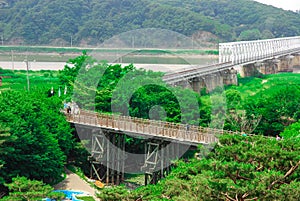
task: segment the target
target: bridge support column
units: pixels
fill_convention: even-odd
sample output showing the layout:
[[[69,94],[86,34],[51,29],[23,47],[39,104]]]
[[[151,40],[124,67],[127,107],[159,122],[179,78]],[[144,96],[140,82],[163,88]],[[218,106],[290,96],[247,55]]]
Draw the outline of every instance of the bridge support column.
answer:
[[[252,63],[250,64],[249,64],[242,66],[241,75],[241,77],[249,77],[259,75],[260,73],[258,69],[260,68],[261,63]]]
[[[171,160],[179,159],[176,157],[179,157],[181,152],[182,152],[181,148],[185,150],[186,149],[185,145],[181,145],[177,143],[173,142],[169,144],[170,143],[165,141],[161,141],[159,142],[147,142],[145,145],[145,150],[146,154],[145,161],[144,165],[141,168],[142,171],[145,172],[145,185],[152,184],[156,184],[160,179],[165,177],[170,173],[172,164]]]
[[[223,86],[223,78],[220,72],[216,73],[213,74],[207,75],[204,77],[205,81],[206,91],[209,92],[213,90],[217,87],[219,86]]]
[[[145,172],[145,185],[152,184],[156,184],[158,180],[159,174],[162,170],[161,171],[158,169],[163,169],[163,167],[159,168],[159,162],[163,160],[162,159],[164,156],[161,154],[159,154],[159,150],[162,146],[161,143],[157,143],[149,142],[145,144],[145,150],[147,154],[146,155],[145,162],[144,166],[141,167],[141,170]]]
[[[294,57],[292,62],[293,68],[299,68],[300,66],[300,53],[293,55]]]
[[[198,77],[196,78],[194,78],[191,82],[192,87],[193,91],[194,91],[198,93],[200,93],[201,89],[202,89],[206,87],[204,78]]]
[[[185,88],[187,88],[187,86],[191,87],[195,92],[200,93],[201,90],[205,88],[207,93],[213,90],[218,86],[222,87],[224,85],[237,85],[238,83],[237,76],[237,72],[236,70],[232,68],[233,69],[228,69],[211,74],[200,77],[196,77],[188,81],[182,81],[176,84],[181,86]]]
[[[270,74],[274,74],[278,73],[278,61],[276,60],[267,60],[262,63],[261,64],[259,67],[259,72],[265,75]]]
[[[298,73],[299,73],[300,67],[300,53],[296,53],[298,54],[294,54],[294,57],[292,62],[293,62],[292,66],[293,64],[293,72]]]
[[[279,58],[278,71],[281,72],[293,72],[293,67],[297,58],[294,58],[296,57],[292,55],[289,55]]]
[[[233,69],[229,69],[222,71],[223,83],[225,85],[238,85],[237,74],[237,70],[236,70],[232,68]]]
[[[114,184],[119,185],[124,179],[124,175],[125,157],[124,153],[125,147],[125,139],[123,134],[116,134],[110,135],[109,132],[106,133],[101,130],[97,130],[97,131],[93,133],[91,141],[92,141],[91,155],[89,158],[91,165],[91,177],[96,179],[107,184]]]
[[[278,65],[279,60],[271,59],[273,60],[266,60],[263,62],[258,62],[249,64],[242,66],[241,76],[244,77],[258,76],[258,75],[262,74],[266,75],[267,74],[274,74],[278,73],[279,69],[279,63]]]

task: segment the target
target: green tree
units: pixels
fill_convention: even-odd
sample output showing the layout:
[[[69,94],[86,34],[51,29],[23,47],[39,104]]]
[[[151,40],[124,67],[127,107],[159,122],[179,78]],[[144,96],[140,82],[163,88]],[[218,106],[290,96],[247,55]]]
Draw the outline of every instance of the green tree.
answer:
[[[299,141],[300,133],[300,121],[297,122],[292,124],[284,129],[284,131],[279,135],[285,138],[291,138],[298,139]]]
[[[8,150],[7,147],[3,146],[3,142],[4,143],[7,141],[11,140],[9,130],[10,129],[4,128],[0,125],[0,170],[2,167],[4,162],[1,156],[5,155],[6,154]],[[3,184],[4,181],[2,177],[0,177],[0,185]]]
[[[1,155],[1,159],[5,162],[0,174],[8,183],[11,178],[18,176],[24,176],[31,179],[41,180],[48,183],[57,181],[61,176],[64,170],[64,165],[66,162],[66,158],[73,145],[73,140],[70,126],[66,121],[60,110],[62,106],[61,101],[57,98],[47,98],[45,94],[41,94],[41,92],[15,92],[11,91],[0,94],[0,125],[10,128],[10,134],[15,140],[3,143],[5,147],[12,147],[15,149],[7,154]]]
[[[12,179],[12,183],[6,185],[10,191],[9,196],[4,197],[3,201],[4,200],[11,201],[26,201],[37,200],[41,200],[49,195],[53,189],[50,185],[45,185],[43,182],[34,180],[30,180],[25,177],[16,177]]]
[[[246,30],[242,32],[241,33],[238,38],[240,38],[238,39],[244,41],[251,40],[257,40],[262,38],[260,31],[257,29],[253,29],[251,30]]]
[[[263,134],[268,135],[274,136],[278,134],[284,130],[284,128],[294,122],[299,120],[300,97],[299,92],[300,92],[298,87],[293,85],[285,85],[281,86],[276,85],[276,86],[266,89],[251,97],[244,103],[244,107],[246,111],[246,116],[250,118],[252,116],[257,117],[261,116],[261,120],[258,125],[254,132]]]

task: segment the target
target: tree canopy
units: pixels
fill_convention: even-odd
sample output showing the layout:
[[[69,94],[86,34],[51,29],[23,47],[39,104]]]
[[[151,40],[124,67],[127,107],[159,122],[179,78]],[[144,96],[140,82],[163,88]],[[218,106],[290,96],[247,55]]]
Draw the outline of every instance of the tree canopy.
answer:
[[[41,200],[47,196],[54,189],[49,185],[47,185],[43,184],[43,182],[35,180],[30,180],[25,177],[16,177],[12,179],[12,183],[6,185],[9,189],[11,191],[8,197],[7,195],[3,200],[12,201],[20,201],[37,200]]]
[[[232,86],[227,89],[225,93],[227,101],[226,119],[224,128],[227,130],[237,130],[243,132],[261,134],[271,136],[275,136],[279,134],[288,126],[298,121],[300,117],[299,112],[300,107],[299,100],[300,100],[299,91],[300,76],[298,74],[286,73],[281,74],[268,75],[257,78],[251,77],[239,79],[239,86]]]
[[[73,139],[70,126],[66,121],[64,116],[60,111],[62,104],[60,100],[56,97],[48,98],[46,94],[41,94],[41,91],[35,92],[7,91],[0,94],[0,124],[10,129],[10,133],[14,140],[4,142],[3,146],[14,148],[6,154],[1,154],[0,158],[4,163],[0,173],[0,176],[4,178],[7,183],[14,177],[19,176],[24,176],[31,179],[41,180],[45,182],[50,183],[57,181],[61,176],[64,170],[64,166],[66,158],[73,146]]]
[[[131,30],[143,28],[161,28],[175,31],[188,36],[192,36],[196,39],[199,32],[207,32],[211,33],[222,41],[247,40],[266,38],[294,36],[300,34],[300,14],[269,6],[250,0],[206,0],[202,1],[196,0],[174,0],[170,1],[162,0],[142,0],[138,1],[124,0],[105,0],[101,1],[93,0],[86,1],[82,0],[64,0],[43,1],[31,0],[16,1],[14,0],[3,0],[0,6],[0,34],[6,44],[51,44],[61,46],[80,45],[90,44],[94,46],[119,33]],[[215,36],[209,40],[215,40]]]

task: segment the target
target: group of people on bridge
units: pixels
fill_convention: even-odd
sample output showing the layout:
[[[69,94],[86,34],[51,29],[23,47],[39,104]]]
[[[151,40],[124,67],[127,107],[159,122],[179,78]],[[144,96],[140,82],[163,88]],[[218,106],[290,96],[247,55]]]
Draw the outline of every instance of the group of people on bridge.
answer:
[[[66,114],[72,115],[70,114],[77,115],[81,112],[80,111],[79,106],[74,102],[72,101],[70,102],[64,102],[64,110],[68,113]]]

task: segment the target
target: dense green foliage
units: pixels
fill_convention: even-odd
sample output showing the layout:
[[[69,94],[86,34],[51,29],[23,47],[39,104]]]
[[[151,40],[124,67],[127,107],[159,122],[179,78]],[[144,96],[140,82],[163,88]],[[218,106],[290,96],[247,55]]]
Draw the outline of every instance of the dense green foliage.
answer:
[[[299,141],[292,137],[282,140],[277,140],[274,138],[267,138],[260,136],[249,136],[225,135],[220,137],[220,141],[215,147],[213,151],[207,157],[200,160],[194,159],[187,163],[182,161],[177,162],[177,166],[167,178],[161,181],[156,185],[151,185],[129,192],[121,187],[114,189],[104,189],[99,195],[100,198],[107,201],[112,200],[135,200],[140,197],[143,200],[214,200],[230,200],[234,201],[257,200],[297,200],[300,195],[299,167],[300,163],[300,157],[299,155],[300,145]]]
[[[284,131],[279,135],[282,136],[284,138],[291,138],[289,137],[299,138],[300,136],[300,121],[297,122],[292,124],[284,129]]]
[[[3,129],[1,125],[0,126],[0,155],[2,155],[7,154],[8,150],[9,149],[5,146],[2,145],[4,144],[2,143],[7,142],[11,140],[10,134],[8,129],[4,128]],[[2,161],[0,157],[0,169],[1,169],[4,163],[3,160]],[[0,183],[1,185],[4,181],[2,177],[0,177]]]
[[[187,123],[195,125],[205,125],[209,122],[208,112],[202,108],[206,107],[202,103],[199,94],[188,89],[176,88],[169,88],[162,80],[162,73],[158,72],[148,71],[141,69],[136,69],[132,64],[127,66],[122,66],[118,64],[112,65],[105,63],[97,64],[96,60],[90,56],[84,54],[69,61],[72,65],[66,65],[64,69],[59,72],[60,85],[66,85],[73,90],[73,99],[80,107],[101,112],[115,113],[123,115],[148,119],[153,119],[179,123]]]
[[[60,200],[64,198],[66,196],[62,193],[54,192],[50,192],[54,189],[49,185],[45,185],[43,182],[35,180],[30,180],[25,177],[16,177],[12,179],[12,183],[5,185],[9,188],[10,192],[9,196],[4,197],[3,201],[4,200],[11,201],[20,201],[37,200],[41,200],[46,197],[52,198],[53,199]]]
[[[144,28],[162,28],[178,32],[185,35],[197,37],[199,31],[204,31],[212,33],[221,39],[226,41],[240,39],[246,40],[255,39],[299,35],[300,31],[300,16],[296,13],[264,5],[251,0],[207,0],[203,1],[195,0],[174,0],[170,1],[162,0],[141,0],[137,1],[127,0],[106,0],[102,1],[94,0],[85,1],[81,0],[57,0],[49,1],[27,0],[20,1],[12,0],[3,0],[0,5],[0,36],[3,36],[5,43],[24,44],[41,44],[70,45],[72,39],[73,45],[86,44],[94,45],[119,33],[135,29]]]
[[[31,179],[41,180],[48,183],[54,182],[60,179],[64,169],[64,165],[66,162],[66,158],[73,146],[73,142],[70,125],[66,121],[64,116],[60,111],[62,101],[55,97],[48,98],[46,93],[41,91],[32,92],[10,91],[0,93],[0,124],[4,127],[10,128],[10,133],[14,141],[3,142],[5,147],[12,147],[13,149],[6,154],[0,155],[0,160],[5,161],[0,174],[8,183],[13,177],[20,176],[24,176]]]
[[[272,75],[264,76],[261,78],[248,78],[240,79],[240,83],[239,86],[234,86],[226,91],[227,103],[227,116],[225,125],[225,129],[230,130],[237,130],[249,133],[253,132],[271,136],[275,136],[284,130],[285,127],[299,120],[300,102],[300,89],[299,85],[300,81],[300,74],[279,74],[277,75]]]

